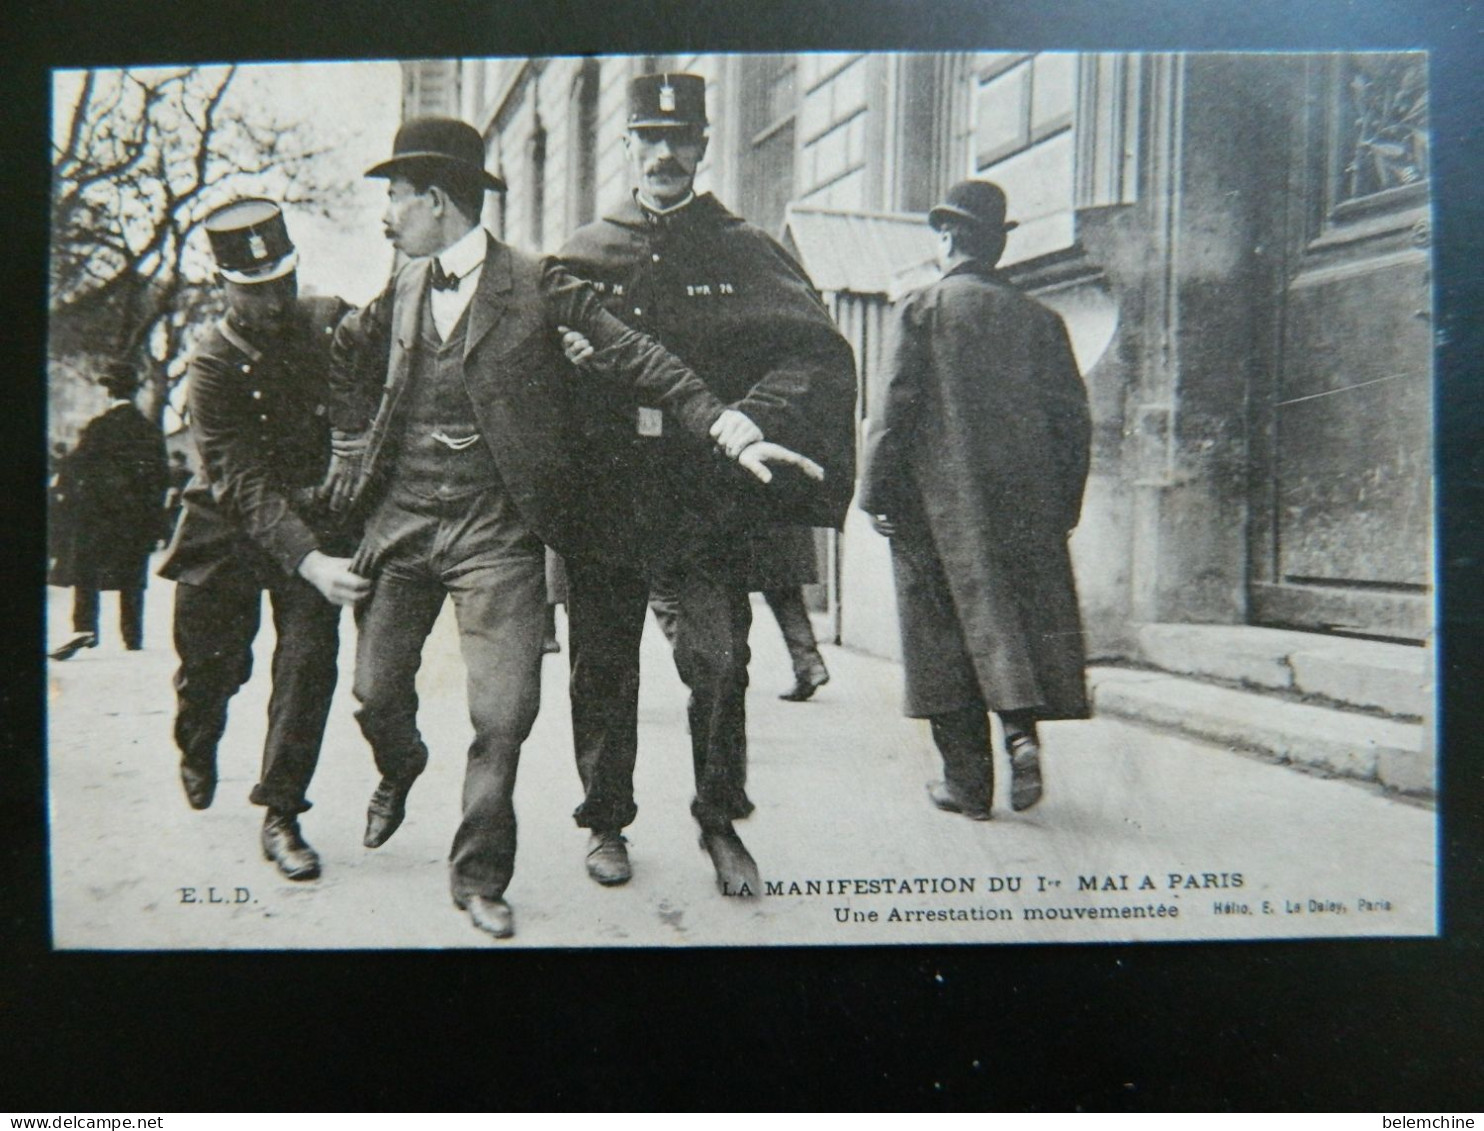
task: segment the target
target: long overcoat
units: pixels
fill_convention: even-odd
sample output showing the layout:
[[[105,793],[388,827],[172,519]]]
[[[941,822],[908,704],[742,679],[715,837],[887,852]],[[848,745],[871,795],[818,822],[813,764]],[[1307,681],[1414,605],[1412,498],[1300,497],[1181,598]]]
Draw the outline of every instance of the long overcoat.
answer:
[[[162,532],[164,495],[168,485],[167,457],[162,432],[131,404],[117,404],[93,419],[82,431],[75,449],[61,462],[54,497],[58,511],[52,515],[52,564],[49,579],[52,584],[104,590],[133,590],[145,587],[148,558]]]
[[[981,703],[992,710],[1034,709],[1040,718],[1086,718],[1085,655],[1076,591],[1065,539],[1078,522],[1089,463],[1090,417],[1087,397],[1061,318],[982,265],[970,261],[901,300],[886,356],[883,404],[871,407],[860,506],[869,513],[887,515],[899,525],[893,551],[906,678],[906,714],[922,717]]]

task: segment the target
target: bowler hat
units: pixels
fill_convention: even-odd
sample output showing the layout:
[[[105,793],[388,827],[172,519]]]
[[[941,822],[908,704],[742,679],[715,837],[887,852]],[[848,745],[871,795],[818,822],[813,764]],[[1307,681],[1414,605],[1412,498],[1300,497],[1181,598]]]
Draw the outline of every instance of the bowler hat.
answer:
[[[297,253],[290,239],[281,210],[275,202],[259,198],[246,198],[231,202],[213,211],[204,224],[219,271],[224,279],[239,284],[261,283],[284,277],[297,266]]]
[[[133,363],[120,359],[115,359],[104,363],[103,372],[98,381],[108,392],[118,397],[125,397],[130,395],[142,384]]]
[[[389,178],[421,171],[439,170],[456,173],[475,181],[486,191],[505,192],[505,182],[485,169],[485,141],[472,125],[458,119],[443,117],[422,117],[406,120],[395,134],[392,157],[368,170],[364,176]]]
[[[628,88],[628,115],[627,124],[629,128],[702,128],[708,125],[705,106],[706,81],[701,75],[680,73],[641,74],[630,80]]]
[[[958,182],[949,189],[943,201],[929,211],[929,223],[935,230],[951,219],[966,221],[980,228],[1007,231],[1018,226],[1016,221],[1005,221],[1007,206],[1005,193],[999,186],[989,181],[971,179]]]

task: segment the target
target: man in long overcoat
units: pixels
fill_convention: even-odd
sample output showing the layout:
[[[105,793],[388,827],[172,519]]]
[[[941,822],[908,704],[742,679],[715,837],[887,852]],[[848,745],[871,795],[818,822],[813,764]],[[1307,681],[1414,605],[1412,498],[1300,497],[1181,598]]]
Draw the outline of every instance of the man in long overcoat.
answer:
[[[159,533],[163,500],[168,483],[164,440],[159,428],[142,414],[132,401],[140,383],[133,365],[122,361],[109,362],[100,381],[113,400],[109,408],[86,425],[73,452],[61,461],[54,491],[52,584],[74,587],[73,636],[50,654],[54,659],[67,660],[81,649],[97,646],[99,625],[99,591],[119,591],[121,633],[127,650],[136,651],[143,647],[143,607],[149,557]]]
[[[901,300],[886,360],[883,404],[871,410],[860,505],[891,540],[905,665],[905,714],[929,719],[944,765],[944,780],[928,787],[935,806],[980,820],[989,818],[993,778],[987,709],[1001,718],[1012,769],[1011,807],[1026,809],[1042,795],[1036,720],[1087,717],[1083,638],[1066,538],[1078,522],[1089,462],[1090,418],[1087,398],[1062,321],[1054,312],[1017,290],[995,271],[1009,229],[1004,192],[987,181],[956,184],[931,214],[942,277]]]

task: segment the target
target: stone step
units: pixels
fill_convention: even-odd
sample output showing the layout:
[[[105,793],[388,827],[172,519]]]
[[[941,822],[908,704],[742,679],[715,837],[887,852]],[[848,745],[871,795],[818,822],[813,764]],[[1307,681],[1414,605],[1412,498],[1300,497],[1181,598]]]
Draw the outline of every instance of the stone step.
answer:
[[[1168,673],[1093,666],[1087,674],[1096,712],[1176,731],[1233,749],[1254,753],[1284,763],[1377,784],[1402,793],[1431,799],[1435,794],[1435,756],[1430,734],[1422,723],[1397,721],[1335,708],[1299,702],[1256,691],[1226,687]]]
[[[1321,697],[1334,703],[1418,719],[1434,718],[1431,652],[1429,648],[1336,637],[1323,634],[1228,625],[1148,624],[1139,631],[1140,656],[1145,662],[1170,673],[1231,681],[1254,687]]]

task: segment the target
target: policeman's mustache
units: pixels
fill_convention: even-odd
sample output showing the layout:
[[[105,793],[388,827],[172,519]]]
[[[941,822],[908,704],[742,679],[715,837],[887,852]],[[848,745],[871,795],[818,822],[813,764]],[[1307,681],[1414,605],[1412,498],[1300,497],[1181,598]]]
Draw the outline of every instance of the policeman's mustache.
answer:
[[[686,171],[679,162],[672,159],[663,159],[650,165],[647,170],[647,175],[681,175]]]

